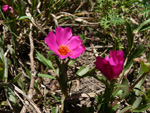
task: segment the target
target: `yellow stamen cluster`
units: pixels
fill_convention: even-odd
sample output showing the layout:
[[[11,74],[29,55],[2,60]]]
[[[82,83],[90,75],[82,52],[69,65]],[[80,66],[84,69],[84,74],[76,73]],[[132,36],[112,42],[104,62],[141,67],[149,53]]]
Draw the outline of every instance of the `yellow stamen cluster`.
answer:
[[[60,46],[59,47],[58,51],[61,55],[65,55],[69,53],[70,51],[69,47],[66,45],[62,45]]]

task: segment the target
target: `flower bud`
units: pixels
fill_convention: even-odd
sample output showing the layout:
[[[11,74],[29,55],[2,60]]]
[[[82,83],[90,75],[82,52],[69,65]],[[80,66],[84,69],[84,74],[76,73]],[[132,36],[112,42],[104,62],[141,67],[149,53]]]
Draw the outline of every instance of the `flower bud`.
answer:
[[[124,56],[123,58],[124,52],[120,50],[116,51],[112,51],[114,50],[110,51],[110,58],[107,56],[106,55],[105,59],[99,56],[96,58],[96,60],[95,64],[97,69],[100,70],[103,75],[109,80],[114,79],[118,77],[119,77],[119,76],[123,69],[124,61]]]
[[[5,12],[9,9],[9,5],[3,5],[2,10],[3,8],[4,13]]]

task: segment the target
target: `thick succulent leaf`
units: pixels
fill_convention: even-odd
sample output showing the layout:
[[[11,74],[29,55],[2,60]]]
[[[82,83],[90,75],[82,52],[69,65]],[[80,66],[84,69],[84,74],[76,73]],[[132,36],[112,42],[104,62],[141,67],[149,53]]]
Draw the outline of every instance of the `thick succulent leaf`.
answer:
[[[37,51],[36,52],[36,56],[39,61],[40,61],[45,65],[52,69],[54,69],[54,68],[51,61],[47,59],[41,54]]]
[[[89,70],[89,66],[82,66],[76,73],[77,75],[82,76],[86,74]]]
[[[51,75],[43,74],[38,73],[39,78],[40,77],[43,77],[53,79],[57,79],[55,77]]]
[[[121,85],[124,85],[124,87],[120,87],[120,90],[122,90],[122,94],[118,96],[121,98],[119,99],[122,99],[129,95],[129,90],[128,79],[125,77],[124,77]]]

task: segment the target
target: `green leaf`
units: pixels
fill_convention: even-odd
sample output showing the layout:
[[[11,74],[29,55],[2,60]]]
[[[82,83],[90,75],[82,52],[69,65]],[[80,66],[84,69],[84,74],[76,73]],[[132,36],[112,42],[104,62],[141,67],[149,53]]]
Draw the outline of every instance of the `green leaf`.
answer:
[[[4,73],[4,64],[2,63],[0,63],[0,81],[4,80],[3,79]]]
[[[102,94],[99,94],[99,95],[95,97],[95,98],[97,102],[97,110],[99,111],[101,109],[103,102],[104,99]]]
[[[53,94],[50,95],[58,102],[60,102],[59,98]]]
[[[86,37],[85,39],[86,36],[82,33],[83,34],[79,34],[79,36],[83,42],[83,45],[86,41]]]
[[[138,82],[133,90],[138,97],[140,95],[142,91],[138,90],[142,88],[142,85],[145,80],[146,76],[144,77]],[[137,77],[141,76],[143,73],[142,68],[140,68],[140,72],[139,70]]]
[[[112,110],[115,111],[117,111],[119,104],[115,104],[117,105],[113,106]]]
[[[119,84],[114,87],[119,88],[125,88],[127,86],[123,84]]]
[[[131,26],[128,22],[126,23],[127,29],[127,34],[128,42],[128,46],[129,50],[132,48],[133,44],[133,32],[131,28]]]
[[[15,50],[11,47],[12,46],[8,44],[7,47],[10,51],[11,55],[12,58],[15,65],[16,67],[17,65],[16,57]],[[15,44],[15,40],[14,38],[14,42]]]
[[[7,58],[4,58],[4,81],[7,82],[8,76],[8,67]]]
[[[9,101],[12,107],[14,112],[17,113],[21,112],[20,111],[20,107],[19,103],[15,94],[12,90],[13,89],[11,89],[8,87],[7,86],[5,90]]]
[[[4,106],[6,105],[6,101],[2,101],[0,104],[0,108],[2,106]]]
[[[142,89],[142,84],[144,83],[146,76],[142,78],[137,84],[133,90],[134,90],[136,95],[138,96],[143,92],[141,91]],[[141,90],[139,90],[140,88]]]
[[[2,34],[0,37],[0,59],[4,64],[4,38]]]
[[[53,79],[57,79],[55,77],[51,75],[43,74],[38,73],[39,78],[40,77],[43,77]]]
[[[90,75],[99,81],[105,84],[105,85],[109,84],[107,82],[107,80],[105,76],[102,77],[98,75],[94,74],[92,75]]]
[[[140,61],[141,66],[142,70],[146,73],[150,72],[150,63],[145,63],[142,61]]]
[[[25,70],[27,74],[29,77],[30,79],[31,77],[31,75],[29,70],[26,66],[25,69]]]
[[[12,84],[17,82],[20,77],[21,77],[22,73],[19,73],[19,74],[15,76],[11,82]]]
[[[49,51],[48,54],[47,59],[49,59],[52,63],[55,59],[55,56],[53,54],[55,53],[53,51]]]
[[[150,24],[143,26],[140,31],[142,32],[143,31],[149,30],[150,28]]]
[[[150,19],[147,20],[140,24],[140,26],[133,32],[137,33],[143,30],[142,28],[150,22]],[[146,29],[145,27],[144,29]],[[148,27],[149,27],[149,26],[148,25]]]
[[[124,68],[124,71],[126,71],[131,65],[134,61],[133,59],[138,57],[141,53],[143,53],[145,48],[142,47],[142,44],[141,44],[135,49],[136,50],[132,52],[128,59],[126,64]]]
[[[146,105],[148,104],[143,104],[145,105],[141,105],[136,109],[132,111],[134,112],[138,112],[139,113],[143,111],[145,111],[150,108],[150,104]]]
[[[37,59],[43,63],[45,65],[52,69],[54,69],[54,68],[51,61],[47,59],[41,54],[36,50],[37,55],[36,53],[36,55]]]
[[[3,69],[4,68],[0,67],[0,71],[3,71]]]
[[[116,89],[114,93],[113,91],[113,97],[122,95],[123,94],[123,90],[121,90],[117,89],[117,91]]]
[[[51,111],[52,113],[56,113],[55,109],[52,105],[51,107]]]
[[[148,99],[150,100],[150,88],[146,93]]]
[[[96,68],[94,68],[90,69],[86,74],[83,74],[85,75],[81,77],[90,77],[94,75],[95,73]]]
[[[76,73],[77,75],[82,76],[88,72],[89,70],[89,66],[82,66]]]
[[[124,113],[132,108],[131,106],[128,106],[126,107],[119,112],[120,113]]]
[[[142,100],[142,97],[138,97],[138,99],[137,97],[132,106],[133,109],[136,109],[140,104]]]
[[[68,66],[71,66],[75,63],[76,59],[71,59],[68,64]]]
[[[29,16],[21,16],[18,20],[30,19],[32,18]]]
[[[18,0],[18,2],[17,0],[18,4],[16,4],[16,8],[19,14],[19,16],[23,16],[27,14],[25,14],[27,5],[24,0]]]
[[[122,83],[120,84],[126,86],[124,87],[120,87],[120,91],[121,89],[123,91],[121,95],[119,95],[120,99],[122,99],[126,97],[127,95],[128,97],[129,91],[128,81],[127,77],[124,77]]]
[[[26,93],[28,92],[26,91],[24,81],[23,83],[22,79],[19,79],[17,82],[17,83],[19,86],[20,88],[21,86],[22,91]]]

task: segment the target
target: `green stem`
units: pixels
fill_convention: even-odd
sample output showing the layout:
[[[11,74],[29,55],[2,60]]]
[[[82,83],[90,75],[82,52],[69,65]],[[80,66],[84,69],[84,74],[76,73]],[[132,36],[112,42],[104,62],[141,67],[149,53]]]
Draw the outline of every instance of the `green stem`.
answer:
[[[134,88],[141,79],[145,77],[148,73],[143,73],[133,85],[129,88],[129,92]]]
[[[128,91],[130,92],[137,84],[141,79],[145,77],[148,73],[143,73],[137,80],[129,89]],[[112,105],[111,108],[117,104],[119,102],[123,100],[121,99],[116,100]]]
[[[68,78],[67,73],[68,66],[67,63],[69,62],[65,62],[63,61],[61,65],[60,72],[59,81],[61,89],[62,95],[61,108],[61,113],[65,112],[64,111],[65,104],[65,100],[68,95],[67,90],[68,86],[67,85]]]
[[[106,88],[104,95],[104,104],[102,110],[104,112],[110,112],[111,111],[110,108],[110,103],[112,100],[112,95],[114,88],[115,80],[109,82],[111,83],[107,85]]]

